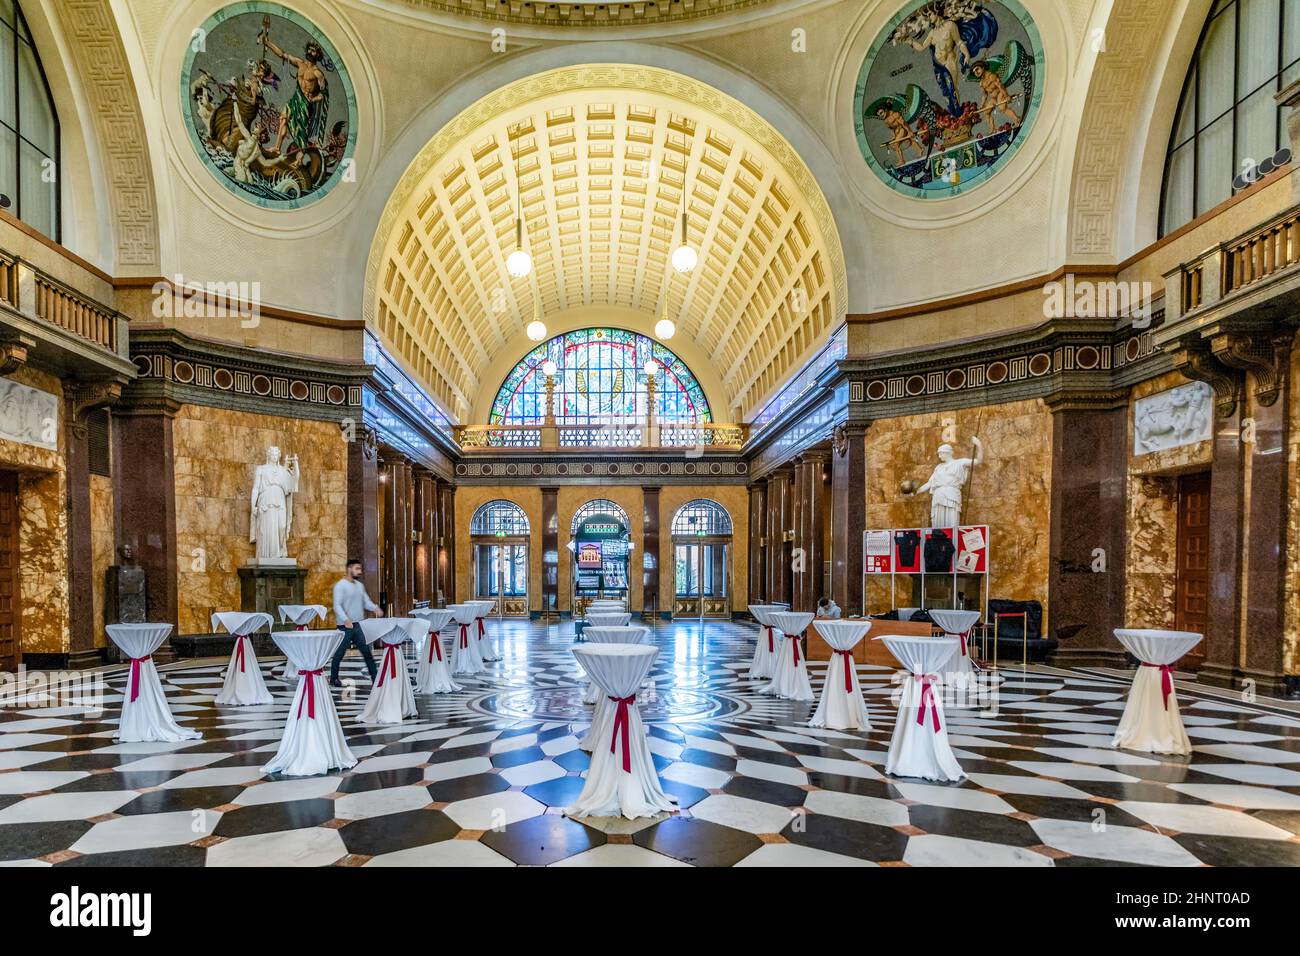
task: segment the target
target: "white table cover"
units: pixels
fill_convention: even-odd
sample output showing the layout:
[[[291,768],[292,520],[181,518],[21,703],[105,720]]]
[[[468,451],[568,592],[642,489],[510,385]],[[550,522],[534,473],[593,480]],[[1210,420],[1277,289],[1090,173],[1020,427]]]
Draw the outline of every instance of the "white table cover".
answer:
[[[332,769],[348,769],[356,765],[357,759],[348,748],[329,688],[326,675],[331,658],[344,638],[341,630],[273,631],[272,638],[298,670],[299,680],[287,717],[286,727],[277,752],[263,768],[264,773],[279,773],[289,776],[307,776],[323,774]]]
[[[1111,747],[1163,754],[1191,754],[1191,746],[1181,718],[1173,676],[1173,665],[1203,639],[1201,633],[1148,629],[1116,629],[1114,633],[1119,642],[1141,662],[1133,681],[1122,716]]]
[[[901,689],[898,712],[886,761],[886,774],[942,781],[958,781],[966,777],[951,749],[942,698],[942,672],[959,647],[957,638],[887,636],[880,638],[908,672]]]
[[[663,791],[652,758],[635,695],[659,653],[658,647],[643,644],[591,643],[572,648],[580,664],[611,701],[611,719],[603,725],[593,753],[584,786],[576,802],[564,811],[571,816],[622,816],[633,819],[675,809],[675,801]]]
[[[500,661],[502,657],[495,641],[485,626],[485,620],[496,607],[496,602],[491,600],[476,600],[468,603],[475,604],[478,608],[476,615],[477,638],[479,645],[480,658],[484,661]]]
[[[451,671],[453,675],[473,675],[487,670],[482,661],[479,650],[479,643],[473,633],[473,629],[477,616],[477,609],[474,604],[468,603],[448,605],[448,610],[452,611],[457,625],[456,632],[452,642]]]
[[[423,636],[412,635],[418,661],[414,693],[421,694],[449,693],[461,690],[461,686],[454,681],[450,673],[447,656],[442,643],[440,632],[455,620],[453,612],[447,609],[435,609],[430,608],[412,611],[412,617],[425,622],[427,627]]]
[[[649,629],[644,627],[630,626],[590,627],[585,629],[584,634],[590,643],[623,643],[632,644],[649,643]],[[607,697],[588,674],[588,685],[583,699],[584,703],[596,705],[597,713],[607,705]],[[589,751],[594,743],[594,737],[590,730],[580,743],[580,748]]]
[[[870,730],[870,723],[851,652],[868,633],[872,625],[870,621],[845,620],[839,621],[815,620],[813,626],[833,651],[826,673],[820,701],[808,725],[838,730],[854,729]]]
[[[215,632],[219,625],[236,638],[231,657],[226,670],[222,689],[214,699],[217,706],[243,706],[273,703],[273,696],[267,688],[249,635],[264,626],[270,631],[273,621],[271,615],[264,612],[215,612],[211,618],[211,626]]]
[[[395,724],[418,713],[401,646],[410,638],[409,627],[426,628],[427,622],[412,618],[378,618],[360,621],[363,639],[381,652],[377,677],[371,687],[367,701],[356,721],[367,724]]]
[[[180,727],[171,713],[151,656],[172,632],[172,624],[107,624],[106,629],[109,638],[130,658],[130,669],[118,729],[113,737],[123,742],[173,742],[202,738],[200,732]]]
[[[979,610],[935,609],[931,608],[929,613],[933,622],[939,626],[948,637],[956,637],[959,641],[959,649],[947,666],[949,671],[956,674],[976,672],[979,668],[975,665],[971,655],[971,632],[980,619],[981,614]]]
[[[279,610],[281,623],[289,623],[294,625],[297,630],[306,630],[313,621],[325,619],[328,613],[327,608],[323,605],[305,605],[281,604]],[[280,676],[284,682],[294,684],[297,680],[296,669],[287,657],[281,668]]]
[[[769,679],[773,676],[776,660],[776,652],[779,640],[770,616],[781,608],[763,605],[748,605],[750,613],[763,628],[756,642],[755,652],[747,674],[750,679]]]
[[[631,617],[630,612],[614,611],[588,611],[587,618],[588,626],[602,627],[607,626],[625,626],[629,624]]]
[[[771,682],[759,690],[759,694],[769,694],[791,700],[812,701],[814,697],[800,643],[800,636],[815,616],[812,612],[769,611],[771,623],[785,636],[778,649]]]

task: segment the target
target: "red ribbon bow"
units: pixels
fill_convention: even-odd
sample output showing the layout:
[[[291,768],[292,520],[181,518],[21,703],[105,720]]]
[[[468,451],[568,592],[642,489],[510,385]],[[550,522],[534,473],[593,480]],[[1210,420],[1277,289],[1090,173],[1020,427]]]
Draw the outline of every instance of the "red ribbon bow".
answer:
[[[235,635],[236,642],[235,655],[241,673],[245,672],[244,640],[248,639],[248,635]]]
[[[1163,701],[1165,710],[1168,710],[1168,700],[1170,695],[1173,691],[1172,672],[1172,665],[1166,664],[1154,664],[1142,662],[1140,666],[1147,667],[1159,668],[1161,672],[1161,685]]]
[[[443,659],[441,652],[440,642],[437,630],[432,630],[429,635],[429,640],[430,644],[428,656],[428,663],[434,660],[435,651],[439,662]]]
[[[139,658],[131,658],[130,683],[130,700],[133,702],[137,700],[139,694],[140,672],[140,667],[142,663],[151,660],[151,655],[146,655]]]
[[[834,653],[841,655],[844,659],[844,677],[845,691],[852,694],[852,679],[854,663],[852,656],[852,649],[848,650],[835,650]]]
[[[460,645],[462,649],[468,649],[468,624],[460,623]]]
[[[621,727],[623,751],[623,771],[631,773],[629,734],[630,721],[629,708],[636,700],[635,693],[625,698],[621,698],[610,696],[609,700],[617,704],[617,708],[611,740],[610,753],[614,755]]]
[[[307,703],[308,715],[310,719],[315,719],[315,683],[314,678],[323,674],[323,668],[315,670],[299,670],[297,675],[308,677],[304,698],[300,698],[299,706],[296,719],[301,719],[304,699]]]
[[[798,667],[800,660],[800,638],[798,634],[785,634],[786,638],[791,644],[793,651],[793,664]]]
[[[481,640],[485,635],[485,630],[484,619],[481,617],[477,619],[478,631],[478,635]]]
[[[926,705],[928,700],[933,720],[933,727],[935,732],[940,731],[940,724],[931,675],[923,675],[920,677],[921,683],[921,697],[917,720],[918,725],[924,726]]]
[[[300,631],[304,631],[308,629],[308,624],[301,624],[296,626],[296,630]]]
[[[769,646],[769,654],[774,653],[774,638],[773,627],[770,625],[765,625],[766,628]]]
[[[382,686],[390,670],[394,680],[398,678],[398,658],[401,646],[400,642],[396,644],[385,643],[385,654],[376,686]]]

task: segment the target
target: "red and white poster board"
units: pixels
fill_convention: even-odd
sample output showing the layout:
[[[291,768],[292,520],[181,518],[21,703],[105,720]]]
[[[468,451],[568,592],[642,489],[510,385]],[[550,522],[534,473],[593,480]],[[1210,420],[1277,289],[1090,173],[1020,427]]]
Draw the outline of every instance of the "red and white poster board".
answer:
[[[892,559],[892,536],[890,531],[866,531],[864,535],[864,551],[867,574],[885,574],[892,573],[893,568]]]
[[[977,574],[988,573],[989,526],[963,526],[958,529],[956,544],[958,551],[952,568],[956,573]]]

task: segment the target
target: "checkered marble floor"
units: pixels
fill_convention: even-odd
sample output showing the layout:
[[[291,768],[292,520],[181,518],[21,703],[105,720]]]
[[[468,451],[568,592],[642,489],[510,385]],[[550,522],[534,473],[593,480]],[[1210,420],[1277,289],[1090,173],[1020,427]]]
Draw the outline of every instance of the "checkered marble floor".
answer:
[[[106,709],[96,716],[69,707],[0,709],[0,865],[366,865],[749,866],[772,865],[1300,865],[1300,715],[1265,701],[1248,704],[1179,687],[1184,717],[1196,751],[1189,759],[1113,751],[1108,744],[1124,703],[1128,677],[1040,668],[1002,670],[996,710],[949,708],[950,741],[970,778],[956,786],[884,777],[883,766],[894,717],[890,669],[859,667],[874,728],[869,734],[808,729],[811,707],[760,696],[745,675],[757,628],[726,622],[660,624],[654,635],[662,651],[642,699],[652,751],[666,789],[679,800],[680,813],[650,820],[568,819],[561,810],[577,796],[589,758],[576,746],[586,724],[570,623],[492,622],[506,658],[456,694],[419,698],[420,716],[398,726],[364,726],[355,722],[370,686],[357,656],[344,663],[351,686],[335,692],[348,743],[361,762],[347,773],[304,779],[262,774],[282,731],[293,689],[278,681],[279,659],[261,661],[276,701],[265,707],[217,708],[212,703],[225,662],[169,666],[162,676],[176,718],[205,735],[200,742],[121,744],[112,740],[126,674],[110,673]],[[809,667],[818,693],[826,665]]]

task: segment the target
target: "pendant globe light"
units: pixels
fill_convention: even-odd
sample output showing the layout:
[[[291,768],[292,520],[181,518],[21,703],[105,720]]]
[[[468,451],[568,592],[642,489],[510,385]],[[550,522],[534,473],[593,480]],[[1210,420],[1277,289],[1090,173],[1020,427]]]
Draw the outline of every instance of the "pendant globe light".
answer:
[[[671,256],[671,263],[675,271],[682,274],[690,273],[695,267],[698,261],[698,256],[696,252],[688,243],[687,231],[688,227],[688,215],[684,209],[681,215],[681,243],[673,252]]]
[[[675,324],[668,316],[668,280],[665,276],[662,299],[662,309],[661,316],[654,326],[655,337],[662,341],[666,341],[672,338],[676,331]]]
[[[547,328],[541,317],[541,309],[540,302],[535,302],[534,315],[533,320],[528,323],[525,330],[529,339],[534,342],[540,342],[546,338],[547,334]]]
[[[523,240],[522,203],[522,190],[519,179],[518,152],[516,148],[515,155],[516,193],[517,206],[516,225],[516,249],[507,257],[506,267],[509,274],[515,278],[524,278],[531,273],[533,266],[533,260],[531,256],[524,248]]]

